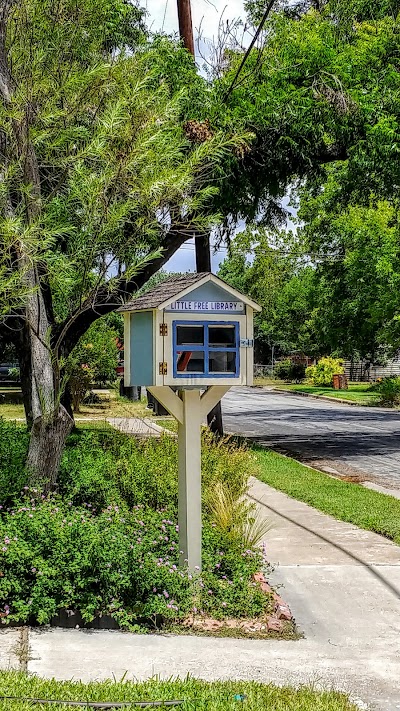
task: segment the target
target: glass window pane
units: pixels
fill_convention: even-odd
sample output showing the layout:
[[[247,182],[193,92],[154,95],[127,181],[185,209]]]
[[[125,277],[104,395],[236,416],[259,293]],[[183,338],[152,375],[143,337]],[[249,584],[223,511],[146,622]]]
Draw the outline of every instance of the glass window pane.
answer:
[[[179,351],[177,354],[177,362],[176,369],[178,373],[186,372],[196,374],[204,374],[205,370],[205,361],[204,352],[200,351]]]
[[[232,348],[236,346],[235,331],[235,325],[226,325],[216,326],[212,325],[214,326],[209,326],[209,346],[211,347]]]
[[[236,352],[212,351],[209,354],[209,373],[236,373]]]
[[[195,325],[192,324],[188,325],[179,325],[176,332],[177,342],[176,340],[177,345],[204,345],[204,326],[200,325]]]

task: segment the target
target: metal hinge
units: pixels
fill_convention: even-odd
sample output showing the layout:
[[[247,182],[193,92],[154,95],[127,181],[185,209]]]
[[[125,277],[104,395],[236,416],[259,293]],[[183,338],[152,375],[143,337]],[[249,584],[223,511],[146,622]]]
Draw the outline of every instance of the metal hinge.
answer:
[[[159,365],[159,375],[167,375],[167,362],[160,362]]]
[[[254,347],[254,339],[241,339],[240,342],[240,347],[245,347],[250,348]]]
[[[165,323],[161,323],[160,326],[160,336],[167,336],[168,334],[168,325]]]

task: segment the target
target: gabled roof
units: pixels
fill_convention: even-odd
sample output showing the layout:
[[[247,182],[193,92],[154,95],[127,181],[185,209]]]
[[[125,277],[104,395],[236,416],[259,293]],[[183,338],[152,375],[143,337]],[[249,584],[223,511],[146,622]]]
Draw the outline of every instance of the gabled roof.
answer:
[[[182,298],[196,288],[208,281],[213,282],[229,292],[239,300],[250,306],[257,311],[261,311],[260,306],[244,295],[211,273],[205,272],[201,273],[190,273],[183,275],[173,275],[157,285],[141,296],[124,305],[117,310],[120,312],[130,312],[142,310],[161,309],[166,308],[177,299]]]

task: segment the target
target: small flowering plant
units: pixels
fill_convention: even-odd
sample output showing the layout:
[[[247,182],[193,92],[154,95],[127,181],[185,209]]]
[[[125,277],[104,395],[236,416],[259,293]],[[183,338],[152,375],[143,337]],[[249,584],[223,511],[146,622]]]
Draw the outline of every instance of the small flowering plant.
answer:
[[[233,443],[213,440],[205,435],[202,458],[204,500],[203,539],[203,570],[190,573],[179,565],[179,530],[177,520],[177,445],[173,437],[139,442],[120,433],[109,431],[75,433],[70,437],[61,465],[58,495],[47,498],[38,491],[28,489],[22,466],[28,441],[23,430],[0,420],[0,477],[2,499],[0,506],[0,623],[33,623],[46,624],[61,611],[79,612],[87,623],[103,615],[109,615],[126,629],[160,626],[164,623],[183,621],[194,613],[221,619],[225,617],[255,617],[268,609],[271,601],[253,580],[254,573],[263,568],[262,552],[217,525],[208,502],[218,482],[224,482],[234,497],[241,497],[254,463],[251,456]]]
[[[239,551],[207,522],[204,528],[204,566],[202,575],[191,575],[179,565],[178,527],[173,515],[165,511],[156,511],[139,506],[130,511],[113,504],[97,514],[88,507],[75,508],[54,497],[39,502],[28,495],[18,507],[6,511],[0,518],[0,593],[2,621],[47,623],[61,610],[76,610],[87,623],[100,615],[109,614],[123,627],[129,628],[154,620],[182,620],[189,615],[196,603],[199,610],[215,617],[255,615],[261,613],[266,604],[265,596],[252,581],[252,574],[260,569],[260,555],[253,551]]]

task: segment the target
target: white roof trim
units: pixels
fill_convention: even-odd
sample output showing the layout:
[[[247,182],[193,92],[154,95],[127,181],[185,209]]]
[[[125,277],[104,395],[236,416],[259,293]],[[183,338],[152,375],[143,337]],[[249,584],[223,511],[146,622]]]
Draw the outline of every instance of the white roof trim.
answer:
[[[169,307],[172,303],[185,296],[209,281],[211,281],[225,290],[229,292],[239,300],[243,302],[248,306],[258,312],[262,312],[262,308],[255,302],[216,276],[212,274],[207,274],[204,278],[184,289],[173,297],[163,302],[158,306],[158,310],[162,310]]]

